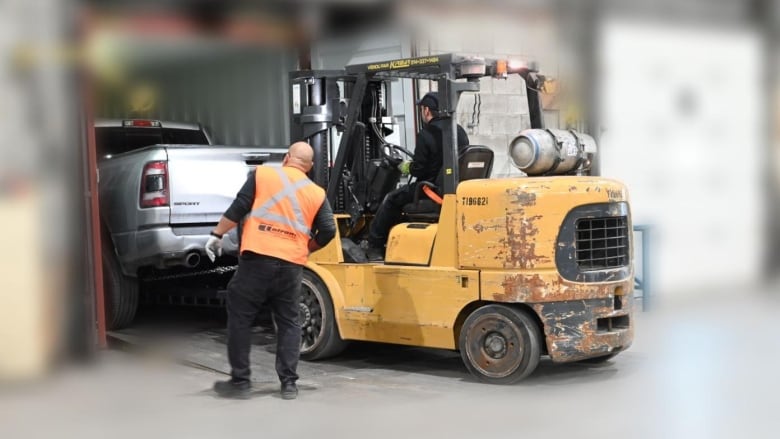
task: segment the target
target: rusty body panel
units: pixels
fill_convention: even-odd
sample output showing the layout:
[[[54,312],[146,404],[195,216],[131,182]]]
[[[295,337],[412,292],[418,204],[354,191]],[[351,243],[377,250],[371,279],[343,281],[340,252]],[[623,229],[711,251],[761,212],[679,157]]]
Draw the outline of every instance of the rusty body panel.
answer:
[[[461,266],[488,269],[542,270],[555,268],[555,256],[558,233],[564,219],[571,209],[577,206],[601,203],[612,203],[627,202],[628,196],[624,186],[617,181],[594,177],[549,177],[538,178],[491,180],[474,180],[461,183],[457,189],[458,209],[458,252]],[[478,198],[479,203],[469,202]]]
[[[504,271],[488,272],[484,270],[481,274],[482,300],[509,303],[537,303],[592,299],[613,297],[615,291],[628,292],[633,291],[633,278],[610,282],[598,283],[578,283],[565,280],[556,272],[551,271],[523,274],[514,274]]]
[[[540,317],[543,323],[545,339],[550,358],[555,362],[569,362],[607,355],[625,350],[632,344],[634,328],[632,320],[634,303],[632,294],[620,297],[620,309],[615,310],[615,298],[591,299],[533,304],[533,309]]]

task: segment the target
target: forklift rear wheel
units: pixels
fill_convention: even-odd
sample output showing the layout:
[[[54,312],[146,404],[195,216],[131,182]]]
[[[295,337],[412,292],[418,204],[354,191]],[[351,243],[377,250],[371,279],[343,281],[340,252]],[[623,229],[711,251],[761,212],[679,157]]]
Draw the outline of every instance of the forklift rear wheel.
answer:
[[[106,327],[110,330],[120,329],[129,325],[135,317],[138,306],[139,294],[139,284],[137,279],[124,275],[112,248],[105,248],[102,253]]]
[[[459,338],[459,347],[462,359],[468,370],[481,381],[493,384],[509,384],[519,381],[531,374],[539,363],[541,352],[541,337],[539,329],[535,321],[523,311],[501,305],[486,305],[474,311],[464,322]]]
[[[302,332],[301,358],[305,360],[316,360],[323,359],[337,355],[345,349],[347,342],[341,339],[335,319],[334,307],[328,291],[325,285],[315,274],[308,270],[304,270],[300,304],[299,316]]]

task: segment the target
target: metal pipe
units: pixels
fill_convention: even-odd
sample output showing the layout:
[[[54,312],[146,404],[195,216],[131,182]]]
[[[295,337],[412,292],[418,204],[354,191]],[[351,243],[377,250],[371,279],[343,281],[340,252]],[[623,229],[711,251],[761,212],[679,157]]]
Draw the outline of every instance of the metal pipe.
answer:
[[[196,251],[193,251],[186,256],[184,260],[186,266],[190,268],[193,268],[199,265],[201,258],[200,254]]]
[[[326,146],[326,139],[327,131],[320,131],[309,138],[309,142],[313,149],[315,158],[313,168],[309,174],[315,182],[324,186],[327,185],[328,160]],[[322,107],[325,103],[325,78],[315,78],[313,82],[309,87],[309,97],[308,102],[311,107]],[[327,123],[318,122],[317,125],[320,129],[327,130]]]

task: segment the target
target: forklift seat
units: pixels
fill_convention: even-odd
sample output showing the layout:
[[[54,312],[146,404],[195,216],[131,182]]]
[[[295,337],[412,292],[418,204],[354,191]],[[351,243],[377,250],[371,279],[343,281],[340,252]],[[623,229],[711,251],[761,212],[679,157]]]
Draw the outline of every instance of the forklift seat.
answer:
[[[478,145],[469,145],[461,150],[458,159],[460,181],[489,178],[492,170],[494,154],[492,149],[486,146]],[[423,186],[430,186],[441,196],[440,190],[437,185],[430,182],[418,182],[413,202],[404,206],[403,211],[407,221],[426,222],[438,222],[441,206],[423,194]],[[436,183],[440,183],[444,176],[440,173]]]
[[[484,179],[489,178],[492,170],[494,154],[493,150],[486,146],[478,145],[469,145],[462,150],[459,155],[459,181],[465,181],[475,179]]]

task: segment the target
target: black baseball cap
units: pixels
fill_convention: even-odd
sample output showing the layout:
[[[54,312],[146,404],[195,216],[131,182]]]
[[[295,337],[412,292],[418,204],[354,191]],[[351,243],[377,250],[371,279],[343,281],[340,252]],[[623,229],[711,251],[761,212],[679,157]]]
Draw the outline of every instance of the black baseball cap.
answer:
[[[422,106],[428,107],[431,111],[439,111],[439,101],[437,92],[429,92],[424,95],[419,101],[418,99],[417,105]]]

